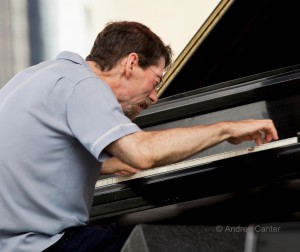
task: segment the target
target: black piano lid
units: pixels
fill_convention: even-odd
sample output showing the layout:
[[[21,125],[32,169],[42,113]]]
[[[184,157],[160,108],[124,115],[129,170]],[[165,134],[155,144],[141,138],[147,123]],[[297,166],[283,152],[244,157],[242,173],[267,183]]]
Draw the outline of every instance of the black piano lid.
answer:
[[[253,0],[222,0],[211,15],[198,31],[165,75],[165,85],[159,92],[159,102],[141,113],[134,121],[142,128],[192,116],[211,112],[265,99],[276,99],[276,96],[287,96],[293,93],[298,93],[299,85],[300,53],[299,47],[300,39],[297,33],[299,21],[296,1],[289,0],[285,1]]]
[[[285,1],[269,0],[237,0],[233,1],[227,0],[221,0],[219,4],[208,19],[200,28],[193,38],[176,60],[171,68],[166,74],[165,80],[166,84],[159,94],[161,98],[171,96],[204,87],[213,86],[217,88],[216,84],[225,82],[243,77],[300,64],[300,39],[298,35],[299,19],[297,1],[289,0]]]
[[[259,101],[271,101],[279,98],[286,99],[300,92],[300,65],[295,65],[258,74],[201,88],[168,97],[161,98],[158,103],[143,111],[135,120],[138,125],[143,128],[172,121],[209,113]]]

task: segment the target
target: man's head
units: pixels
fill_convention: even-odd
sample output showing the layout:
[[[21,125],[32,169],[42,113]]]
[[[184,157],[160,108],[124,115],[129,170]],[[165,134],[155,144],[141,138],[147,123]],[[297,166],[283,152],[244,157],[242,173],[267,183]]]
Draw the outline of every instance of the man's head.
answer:
[[[86,58],[87,60],[96,62],[102,71],[109,71],[123,58],[133,52],[137,53],[141,61],[141,67],[146,68],[152,65],[157,65],[160,58],[163,57],[165,60],[165,68],[170,65],[172,58],[172,51],[170,46],[164,44],[162,40],[146,26],[137,22],[122,21],[120,22],[114,22],[108,23],[104,29],[100,32],[94,42],[94,44],[90,53]]]
[[[91,66],[95,73],[110,86],[122,107],[124,112],[130,119],[134,119],[141,111],[157,101],[157,91],[162,80],[163,72],[171,63],[172,57],[172,51],[170,46],[164,44],[162,40],[146,26],[137,22],[122,21],[109,23],[98,35],[90,53],[86,58],[87,61],[93,63]]]

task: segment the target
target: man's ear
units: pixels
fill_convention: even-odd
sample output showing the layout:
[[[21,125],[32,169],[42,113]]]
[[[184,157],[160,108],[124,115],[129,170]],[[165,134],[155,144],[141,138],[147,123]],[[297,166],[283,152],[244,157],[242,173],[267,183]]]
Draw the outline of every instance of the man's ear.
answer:
[[[133,75],[135,69],[138,65],[138,59],[139,61],[138,54],[133,52],[134,53],[130,53],[125,59],[124,57],[123,64],[125,73],[127,78],[128,78]]]

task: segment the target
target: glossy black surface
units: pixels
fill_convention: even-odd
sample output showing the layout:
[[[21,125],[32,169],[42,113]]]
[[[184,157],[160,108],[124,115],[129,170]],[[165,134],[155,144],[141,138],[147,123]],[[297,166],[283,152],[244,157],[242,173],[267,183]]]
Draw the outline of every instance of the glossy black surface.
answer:
[[[282,1],[272,0],[235,0],[228,10],[189,59],[161,97],[167,97],[188,91],[211,86],[215,84],[251,75],[299,64],[300,52],[299,48],[300,38],[297,32],[300,22],[298,11],[297,1],[291,0]]]
[[[261,191],[260,196],[268,191],[272,192],[271,188],[292,180],[300,179],[300,148],[298,144],[291,146],[287,146],[218,161],[177,172],[129,181],[119,184],[96,190],[93,208],[91,214],[91,219],[103,221],[113,218],[118,218],[125,214],[181,204],[217,196],[222,203],[228,195],[249,194],[252,190]],[[200,92],[195,91],[191,94],[174,99],[166,98],[165,102],[161,102],[147,111],[148,115],[143,118],[145,125],[149,124],[146,117],[151,116],[151,126],[145,127],[144,130],[151,130],[210,123],[220,120],[234,120],[248,118],[269,118],[273,119],[277,127],[280,139],[295,137],[300,130],[300,116],[298,108],[300,107],[300,69],[288,68],[279,74],[263,74],[263,77],[242,82],[242,80],[229,85],[222,83],[220,88],[214,91]],[[190,158],[194,158],[226,152],[253,146],[252,142],[241,145],[231,145],[225,142]],[[182,221],[191,222],[183,213],[172,220],[176,223]],[[202,212],[202,208],[191,203],[188,212],[195,208]],[[252,220],[256,220],[266,218],[266,216],[260,217],[256,214]],[[251,219],[240,218],[240,222],[247,222]],[[196,220],[195,215],[192,221],[197,222],[205,220]],[[157,113],[164,116],[155,117]],[[169,218],[163,218],[162,223]],[[274,217],[269,215],[276,220],[279,216]],[[143,221],[150,220],[144,217]],[[289,212],[291,208],[284,209]],[[282,207],[277,208],[282,212]]]
[[[145,110],[137,117],[135,121],[139,126],[143,128],[172,121],[215,112],[233,108],[238,106],[261,101],[272,103],[272,101],[279,99],[284,99],[290,96],[296,95],[300,89],[299,81],[300,77],[300,65],[298,65],[259,74],[217,84],[210,87],[199,89],[165,98],[160,99],[158,103]]]
[[[251,196],[248,202],[242,203],[246,199],[242,199],[241,203],[245,205],[249,203],[253,196],[258,196],[267,195],[266,203],[274,205],[276,203],[277,205],[268,216],[265,216],[267,210],[270,206],[260,203],[260,206],[254,206],[257,212],[261,211],[262,215],[257,213],[249,216],[243,219],[229,219],[223,220],[223,223],[236,221],[240,224],[246,224],[250,222],[265,221],[278,221],[279,217],[285,220],[291,220],[293,214],[300,210],[300,205],[297,199],[299,196],[299,188],[297,184],[295,188],[288,188],[289,182],[295,182],[299,184],[300,172],[300,145],[296,144],[291,148],[294,152],[289,152],[289,148],[280,148],[219,161],[204,165],[192,168],[187,171],[175,172],[168,175],[149,178],[145,178],[124,182],[121,190],[113,186],[109,187],[104,190],[99,189],[96,193],[94,205],[91,215],[92,219],[102,221],[123,218],[122,215],[149,209],[158,209],[157,211],[151,210],[152,214],[159,214],[160,208],[176,205],[180,210],[186,203],[188,212],[199,211],[205,211],[212,203],[216,205],[244,197]],[[221,220],[212,215],[207,214],[205,220],[200,216],[194,216],[191,220],[184,211],[174,218],[174,213],[169,212],[169,216],[162,219],[157,218],[162,222],[170,221],[176,223],[182,222],[193,224],[207,223],[214,224]],[[154,217],[146,214],[143,218],[143,222],[148,222],[153,219],[157,221]],[[282,201],[282,195],[285,195],[286,203],[292,204],[293,208]],[[249,210],[245,209],[239,214],[243,215]],[[275,203],[272,197],[276,197]],[[280,216],[281,211],[285,214]],[[284,219],[288,217],[291,219]]]

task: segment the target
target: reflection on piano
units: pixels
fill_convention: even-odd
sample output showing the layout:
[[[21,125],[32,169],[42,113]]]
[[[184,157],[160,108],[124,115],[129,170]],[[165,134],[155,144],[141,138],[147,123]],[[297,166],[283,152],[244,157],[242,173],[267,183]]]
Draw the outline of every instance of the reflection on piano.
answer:
[[[135,122],[145,130],[153,130],[213,123],[218,121],[231,120],[272,118],[277,128],[280,140],[257,147],[250,142],[239,145],[231,145],[225,142],[202,152],[182,162],[171,165],[143,171],[131,176],[117,177],[100,177],[96,185],[93,206],[91,212],[91,221],[98,223],[113,221],[129,223],[150,223],[232,224],[245,225],[255,222],[271,222],[299,220],[300,206],[299,200],[300,188],[300,146],[297,135],[300,130],[300,116],[298,112],[300,103],[300,40],[297,34],[299,20],[297,10],[296,1],[289,0],[284,2],[263,0],[225,0],[220,3],[202,27],[198,31],[166,74],[165,85],[159,92],[160,98],[157,104],[142,112]]]

